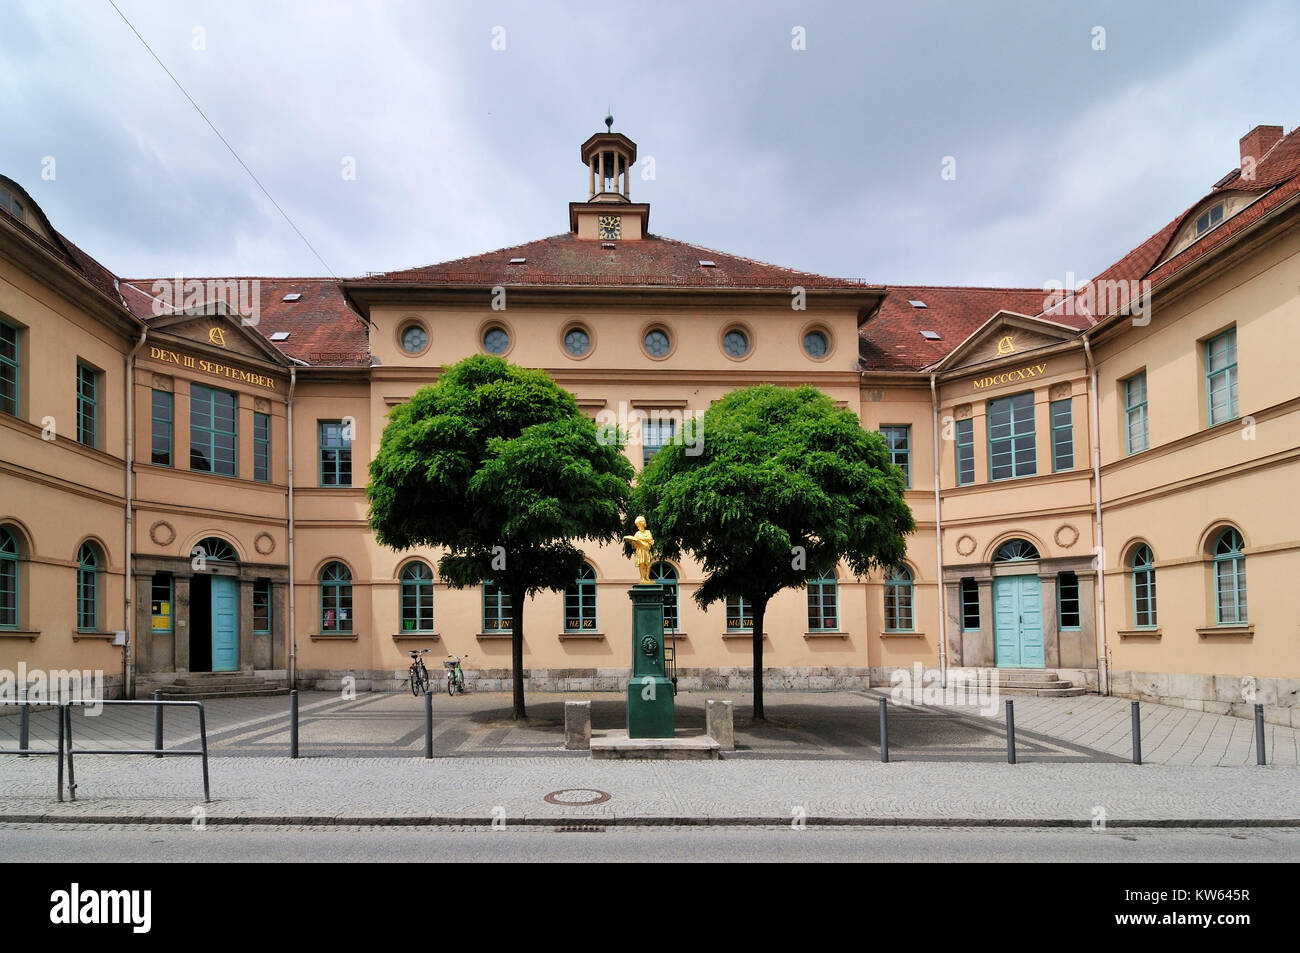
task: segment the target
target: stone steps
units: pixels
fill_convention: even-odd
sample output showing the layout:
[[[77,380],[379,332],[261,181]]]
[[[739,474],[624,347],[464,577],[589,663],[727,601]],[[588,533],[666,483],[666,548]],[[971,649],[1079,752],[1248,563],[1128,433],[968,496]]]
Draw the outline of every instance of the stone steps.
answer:
[[[289,690],[282,679],[268,679],[249,673],[237,672],[223,673],[193,673],[178,677],[174,683],[159,688],[165,700],[197,700],[232,697],[277,696],[288,694]]]
[[[979,673],[980,679],[986,679],[990,687],[996,686],[999,694],[1010,696],[1055,697],[1078,697],[1087,693],[1086,688],[1075,686],[1072,682],[1063,680],[1054,671],[1019,669],[980,669]]]

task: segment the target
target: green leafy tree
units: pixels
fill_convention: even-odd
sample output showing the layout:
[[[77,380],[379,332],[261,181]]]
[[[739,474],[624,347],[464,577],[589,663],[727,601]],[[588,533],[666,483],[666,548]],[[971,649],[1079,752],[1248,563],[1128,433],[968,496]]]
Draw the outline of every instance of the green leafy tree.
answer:
[[[904,499],[905,481],[901,470],[892,464],[885,441],[878,433],[864,430],[856,414],[836,408],[828,396],[809,386],[791,389],[762,385],[733,392],[712,406],[699,421],[687,420],[683,440],[662,448],[644,469],[633,492],[631,512],[646,515],[661,554],[672,560],[687,552],[702,565],[706,577],[694,597],[702,609],[731,595],[743,596],[753,611],[754,718],[764,719],[762,680],[764,619],[769,600],[782,589],[800,588],[844,560],[855,575],[900,564],[906,551],[905,536],[916,528]]]
[[[524,369],[491,356],[473,356],[447,369],[438,380],[392,411],[370,470],[370,523],[381,543],[398,550],[422,546],[445,548],[438,565],[441,578],[454,588],[475,587],[489,580],[509,596],[512,613],[513,718],[525,718],[523,651],[525,601],[540,591],[562,589],[572,584],[583,566],[583,554],[574,541],[617,541],[624,523],[633,469],[623,454],[617,430],[599,434],[594,423],[580,411],[572,395],[558,386],[544,371]]]

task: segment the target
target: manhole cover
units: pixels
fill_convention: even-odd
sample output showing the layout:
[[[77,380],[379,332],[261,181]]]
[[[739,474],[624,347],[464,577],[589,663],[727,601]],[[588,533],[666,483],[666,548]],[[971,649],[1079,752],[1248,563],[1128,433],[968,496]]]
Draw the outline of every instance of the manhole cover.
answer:
[[[545,795],[544,800],[548,803],[563,806],[589,806],[603,803],[612,797],[609,793],[594,789],[563,789]]]

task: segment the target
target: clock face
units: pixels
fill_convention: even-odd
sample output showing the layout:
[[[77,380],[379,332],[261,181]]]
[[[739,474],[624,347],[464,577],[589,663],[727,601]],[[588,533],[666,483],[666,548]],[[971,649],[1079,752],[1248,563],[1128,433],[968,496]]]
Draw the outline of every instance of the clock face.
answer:
[[[599,238],[603,240],[613,240],[621,238],[621,216],[615,215],[600,215],[598,219]]]

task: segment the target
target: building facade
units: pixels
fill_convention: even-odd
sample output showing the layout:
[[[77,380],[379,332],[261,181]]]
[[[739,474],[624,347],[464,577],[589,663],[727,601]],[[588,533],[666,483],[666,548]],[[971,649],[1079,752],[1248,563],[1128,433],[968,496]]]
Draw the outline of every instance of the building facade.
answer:
[[[457,360],[481,352],[547,371],[597,420],[614,420],[632,431],[627,453],[637,469],[693,416],[736,387],[812,384],[887,438],[917,521],[905,566],[860,579],[841,571],[775,598],[767,615],[766,684],[814,689],[888,683],[896,668],[1045,670],[1083,688],[1243,714],[1259,700],[1273,722],[1300,724],[1300,634],[1287,574],[1300,566],[1300,522],[1288,494],[1300,480],[1300,387],[1287,365],[1300,340],[1300,135],[1260,126],[1241,141],[1242,166],[1088,286],[1055,290],[878,285],[793,271],[658,236],[628,187],[637,146],[623,134],[599,133],[582,145],[586,199],[569,203],[566,232],[458,261],[340,281],[320,278],[131,279],[115,276],[59,233],[19,183],[0,176],[0,669],[103,669],[113,692],[139,693],[202,673],[246,672],[302,686],[401,689],[409,647],[467,656],[466,671],[480,689],[509,686],[511,606],[492,586],[458,592],[437,578],[437,551],[391,552],[368,529],[365,481],[389,412]],[[629,665],[631,563],[611,545],[588,551],[588,567],[568,591],[535,597],[524,649],[530,689],[620,689]],[[677,674],[683,689],[750,685],[751,621],[739,599],[703,612],[692,600],[700,571],[688,562],[654,566],[667,592]]]

